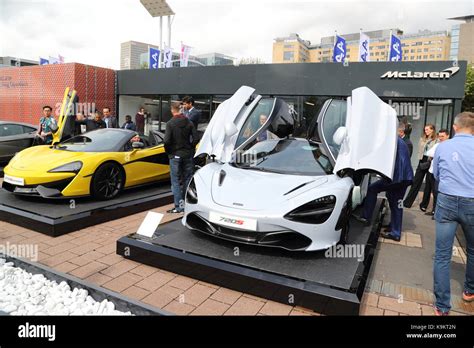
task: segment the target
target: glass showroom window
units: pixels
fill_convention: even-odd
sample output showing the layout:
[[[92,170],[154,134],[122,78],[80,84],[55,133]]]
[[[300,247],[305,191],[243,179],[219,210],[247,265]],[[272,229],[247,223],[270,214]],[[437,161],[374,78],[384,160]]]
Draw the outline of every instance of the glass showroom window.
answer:
[[[203,134],[206,128],[209,123],[211,115],[211,96],[204,95],[191,95],[193,98],[195,102],[194,107],[200,111],[201,113],[200,119],[198,127],[198,133]]]
[[[142,106],[144,107],[147,114],[144,127],[144,134],[148,134],[148,133],[154,126],[154,125],[158,126],[158,122],[160,113],[160,100],[159,96],[141,96],[119,95],[119,118],[120,126],[124,123],[126,114],[132,116],[132,121],[136,123],[136,115]]]
[[[171,103],[176,102],[181,102],[181,100],[180,96],[176,95],[166,95],[161,97],[161,112],[159,121],[158,125],[158,129],[163,132],[166,128],[166,123],[172,118],[171,109]]]
[[[295,130],[295,136],[300,137],[306,137],[308,134],[308,130],[312,122],[315,122],[324,103],[329,97],[319,96],[308,96],[304,97],[303,96],[302,113],[300,123],[300,128]]]
[[[453,100],[449,99],[438,99],[434,100],[428,100],[428,107],[427,114],[426,123],[430,123],[435,125],[437,131],[444,128],[448,129],[448,131],[452,131],[449,128],[453,115],[454,109],[454,105]]]

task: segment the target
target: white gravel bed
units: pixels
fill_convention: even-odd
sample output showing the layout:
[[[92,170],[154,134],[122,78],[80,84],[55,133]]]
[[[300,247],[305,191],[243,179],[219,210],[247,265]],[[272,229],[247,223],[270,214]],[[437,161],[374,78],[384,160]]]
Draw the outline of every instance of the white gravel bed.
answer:
[[[35,274],[29,273],[20,268],[14,267],[13,263],[0,258],[0,310],[11,315],[132,315],[132,312],[122,312],[115,310],[115,304],[107,300],[100,302],[95,301],[89,294],[87,290],[75,288],[73,290],[64,280],[59,284],[55,281],[48,280],[43,274]]]

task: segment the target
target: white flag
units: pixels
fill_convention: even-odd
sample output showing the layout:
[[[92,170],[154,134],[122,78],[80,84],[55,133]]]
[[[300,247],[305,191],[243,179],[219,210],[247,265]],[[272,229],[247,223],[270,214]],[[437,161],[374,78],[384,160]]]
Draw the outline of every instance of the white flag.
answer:
[[[187,67],[190,53],[191,47],[183,44],[181,45],[180,62],[180,67]]]
[[[369,48],[370,40],[369,36],[361,32],[360,34],[359,51],[359,57],[358,61],[361,62],[369,62],[370,60],[370,52]]]
[[[50,56],[49,59],[49,64],[60,64],[60,62],[58,58]]]
[[[163,64],[165,68],[169,68],[172,67],[172,49],[169,47],[165,47],[163,53]]]

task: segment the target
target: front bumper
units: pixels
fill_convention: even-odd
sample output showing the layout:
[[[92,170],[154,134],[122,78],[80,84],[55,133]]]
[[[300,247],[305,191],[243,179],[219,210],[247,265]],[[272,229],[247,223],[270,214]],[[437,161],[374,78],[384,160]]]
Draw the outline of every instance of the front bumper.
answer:
[[[281,248],[292,251],[297,251],[306,250],[312,242],[311,239],[293,230],[285,230],[264,232],[248,231],[227,227],[213,223],[203,217],[197,213],[190,213],[186,218],[186,226],[190,229],[194,230],[223,239],[235,242],[253,245]]]
[[[2,184],[2,188],[8,191],[18,195],[32,196],[36,196],[46,198],[62,198],[63,196],[62,191],[73,181],[74,177],[69,178],[61,180],[38,185],[25,185],[23,186],[11,184],[4,181]]]

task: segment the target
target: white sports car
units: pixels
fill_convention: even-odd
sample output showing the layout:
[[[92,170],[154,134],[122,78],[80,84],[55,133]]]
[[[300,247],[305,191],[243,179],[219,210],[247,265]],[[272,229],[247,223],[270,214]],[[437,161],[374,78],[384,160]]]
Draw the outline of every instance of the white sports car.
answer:
[[[393,173],[396,150],[397,113],[366,87],[356,88],[347,100],[329,99],[323,106],[318,116],[310,127],[306,138],[291,138],[294,122],[294,112],[283,100],[254,95],[255,89],[243,85],[234,95],[219,106],[202,138],[196,156],[209,155],[210,162],[195,173],[187,189],[183,225],[190,229],[235,242],[288,249],[309,251],[329,248],[339,242],[345,243],[349,230],[349,218],[352,212],[353,200],[360,203],[364,190],[354,184],[367,183],[367,173],[373,172],[391,179]]]

